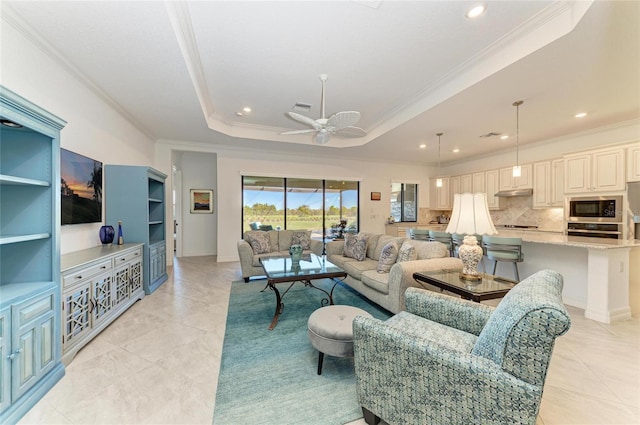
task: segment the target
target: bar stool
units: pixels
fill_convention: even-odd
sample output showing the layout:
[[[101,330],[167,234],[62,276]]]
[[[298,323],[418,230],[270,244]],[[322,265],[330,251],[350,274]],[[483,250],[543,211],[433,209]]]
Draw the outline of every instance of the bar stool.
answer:
[[[429,241],[435,241],[443,243],[447,248],[449,250],[450,256],[453,256],[453,248],[452,237],[450,233],[438,231],[429,230]]]
[[[429,232],[428,230],[420,229],[415,228],[414,230],[413,228],[413,235],[412,239],[419,240],[429,240]]]
[[[513,263],[516,281],[520,281],[517,263],[524,261],[524,256],[521,249],[522,242],[522,238],[510,238],[490,236],[483,236],[482,241],[482,245],[485,250],[485,253],[488,259],[494,261],[494,265],[492,274],[495,275],[497,264],[500,261]]]

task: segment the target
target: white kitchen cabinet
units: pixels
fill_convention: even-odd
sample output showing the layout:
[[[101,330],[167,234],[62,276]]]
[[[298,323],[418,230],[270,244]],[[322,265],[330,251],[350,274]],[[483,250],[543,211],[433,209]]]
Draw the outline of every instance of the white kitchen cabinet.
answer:
[[[484,172],[477,172],[479,173],[474,173],[472,176],[472,193],[485,193],[486,189],[486,173]]]
[[[143,244],[112,245],[92,248],[63,255],[61,259],[62,280],[63,284],[62,295],[62,339],[63,353],[62,359],[65,364],[69,364],[77,352],[135,302],[145,296],[142,271],[143,251]]]
[[[640,142],[627,148],[627,182],[640,182]]]
[[[460,192],[458,193],[472,193],[473,191],[473,175],[471,174],[467,174],[465,175],[461,175],[460,178]]]
[[[625,179],[624,148],[616,148],[594,151],[580,154],[568,155],[564,157],[564,166],[565,194],[578,193],[607,192],[625,190]]]
[[[450,190],[450,181],[449,177],[442,177],[442,187],[436,187],[436,178],[430,178],[430,209],[439,210],[448,210],[452,208],[452,198]]]
[[[559,159],[557,160],[540,162],[533,164],[533,208],[564,207],[564,160]]]
[[[500,191],[518,189],[529,189],[533,188],[532,177],[532,164],[523,164],[521,167],[521,177],[513,177],[513,169],[512,167],[500,169],[499,182],[499,187]]]
[[[490,170],[485,172],[485,188],[487,196],[487,202],[489,210],[495,210],[503,208],[505,202],[503,197],[496,197],[495,195],[499,190],[499,177],[500,173],[497,169],[495,170]]]

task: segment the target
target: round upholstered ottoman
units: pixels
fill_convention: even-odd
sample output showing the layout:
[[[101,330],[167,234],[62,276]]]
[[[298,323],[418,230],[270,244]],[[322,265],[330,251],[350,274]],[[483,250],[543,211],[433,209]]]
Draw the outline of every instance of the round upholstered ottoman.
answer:
[[[352,323],[355,316],[364,316],[371,317],[371,314],[359,308],[346,305],[329,305],[315,310],[310,316],[308,320],[308,333],[311,344],[319,351],[319,357],[317,374],[321,375],[324,354],[340,357],[348,357],[353,356],[353,338]]]

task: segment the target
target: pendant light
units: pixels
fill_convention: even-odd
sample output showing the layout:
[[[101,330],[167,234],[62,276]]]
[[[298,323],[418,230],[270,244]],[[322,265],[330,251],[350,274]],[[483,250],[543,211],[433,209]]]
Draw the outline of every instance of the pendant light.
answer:
[[[440,133],[435,134],[438,136],[438,173],[439,177],[441,175],[440,170],[440,165],[441,145],[441,136],[444,134],[440,132]],[[443,184],[442,178],[438,177],[436,180],[436,186],[437,188],[441,188]]]
[[[516,107],[516,164],[513,168],[513,172],[512,173],[513,177],[521,177],[521,167],[519,163],[519,108],[523,103],[522,99],[518,101],[515,101],[512,105]]]

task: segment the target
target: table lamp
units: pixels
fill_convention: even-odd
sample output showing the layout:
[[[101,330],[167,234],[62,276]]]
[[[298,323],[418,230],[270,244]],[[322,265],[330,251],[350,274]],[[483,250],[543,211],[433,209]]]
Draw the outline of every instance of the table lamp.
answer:
[[[489,213],[487,201],[485,193],[464,193],[454,195],[453,209],[449,224],[445,231],[449,233],[465,234],[463,243],[459,248],[458,253],[463,265],[463,269],[460,278],[467,280],[482,280],[476,267],[483,256],[483,251],[482,247],[478,245],[478,241],[475,235],[493,235],[497,233]]]

